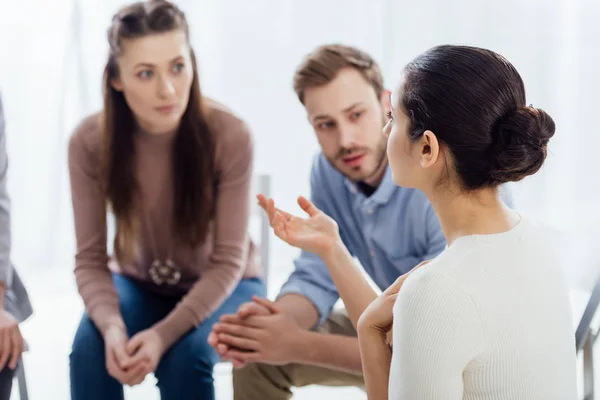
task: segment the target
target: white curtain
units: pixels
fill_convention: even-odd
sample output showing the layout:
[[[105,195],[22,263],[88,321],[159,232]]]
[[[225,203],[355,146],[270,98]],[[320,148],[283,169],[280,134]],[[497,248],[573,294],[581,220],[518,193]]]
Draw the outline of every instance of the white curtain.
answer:
[[[334,42],[356,45],[371,53],[382,65],[388,86],[393,85],[405,63],[427,48],[440,43],[460,43],[488,47],[507,56],[521,72],[527,85],[529,102],[550,112],[557,122],[558,131],[551,144],[549,161],[540,174],[513,186],[518,208],[571,235],[560,241],[577,272],[594,261],[596,227],[600,218],[600,210],[596,206],[600,193],[596,150],[600,142],[600,136],[595,132],[600,78],[596,71],[600,57],[598,48],[600,5],[596,0],[517,0],[487,1],[471,0],[400,2],[393,0],[176,0],[186,13],[191,26],[192,39],[200,64],[201,83],[204,93],[226,103],[248,121],[257,139],[257,172],[272,174],[274,197],[285,207],[296,211],[295,197],[309,192],[308,175],[312,156],[319,148],[291,86],[293,72],[303,55],[321,43]],[[67,141],[79,119],[101,107],[101,75],[107,52],[106,32],[111,16],[124,1],[106,0],[36,0],[20,1],[0,0],[0,86],[5,106],[11,166],[9,186],[13,201],[14,260],[22,269],[72,268],[74,243],[66,160]],[[282,278],[289,270],[296,251],[279,244],[273,247],[273,270],[280,271]]]

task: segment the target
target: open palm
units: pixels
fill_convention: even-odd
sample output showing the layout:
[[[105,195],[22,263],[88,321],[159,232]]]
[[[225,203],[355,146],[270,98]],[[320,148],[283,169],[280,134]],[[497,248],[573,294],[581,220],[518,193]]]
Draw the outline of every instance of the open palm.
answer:
[[[309,215],[306,219],[294,216],[275,207],[274,200],[265,198],[262,194],[257,196],[260,206],[267,212],[271,226],[278,237],[291,245],[316,254],[321,255],[330,250],[335,243],[339,240],[339,232],[337,223],[331,218],[317,208],[307,199],[303,197],[298,197],[298,205]]]

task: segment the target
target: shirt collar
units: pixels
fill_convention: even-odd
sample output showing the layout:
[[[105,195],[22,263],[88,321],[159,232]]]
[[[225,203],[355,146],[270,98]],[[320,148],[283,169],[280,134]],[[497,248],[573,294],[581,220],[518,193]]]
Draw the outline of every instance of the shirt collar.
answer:
[[[389,164],[386,168],[385,174],[380,184],[372,196],[369,197],[369,201],[377,204],[382,205],[386,204],[390,199],[397,187],[393,180],[391,170]],[[348,178],[345,178],[345,183],[348,188],[352,194],[364,196],[360,190],[356,182],[353,181]]]

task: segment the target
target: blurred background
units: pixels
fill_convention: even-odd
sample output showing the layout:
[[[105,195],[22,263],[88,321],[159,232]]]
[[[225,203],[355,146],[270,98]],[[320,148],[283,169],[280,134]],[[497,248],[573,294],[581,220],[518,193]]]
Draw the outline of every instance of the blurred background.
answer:
[[[598,156],[600,136],[597,131],[600,51],[600,3],[596,0],[423,0],[419,1],[375,0],[182,0],[175,2],[185,11],[191,27],[191,39],[200,64],[200,81],[204,94],[223,102],[244,118],[252,128],[256,143],[256,172],[271,175],[273,196],[284,208],[296,210],[296,196],[309,193],[309,167],[319,146],[291,87],[293,71],[304,55],[320,44],[336,42],[358,46],[372,55],[382,66],[387,86],[392,90],[404,64],[431,46],[446,43],[475,45],[489,48],[506,56],[522,74],[528,94],[528,102],[551,113],[557,124],[557,134],[551,142],[548,160],[540,174],[512,186],[517,209],[552,226],[567,263],[567,273],[573,288],[574,309],[580,310],[597,275],[600,186]],[[28,286],[36,313],[23,327],[31,348],[25,358],[31,399],[68,399],[68,351],[83,306],[75,290],[72,273],[75,249],[66,155],[67,142],[79,120],[101,108],[101,77],[107,54],[106,30],[113,14],[128,0],[0,0],[0,85],[5,111],[9,157],[9,192],[12,198],[13,260]],[[272,240],[269,294],[274,295],[289,273],[297,251]],[[150,381],[130,391],[128,399],[158,399]],[[219,399],[232,398],[226,364],[218,375]],[[312,388],[298,391],[298,398],[330,396],[332,389]],[[347,398],[367,398],[356,389],[336,389],[335,393],[347,393]]]

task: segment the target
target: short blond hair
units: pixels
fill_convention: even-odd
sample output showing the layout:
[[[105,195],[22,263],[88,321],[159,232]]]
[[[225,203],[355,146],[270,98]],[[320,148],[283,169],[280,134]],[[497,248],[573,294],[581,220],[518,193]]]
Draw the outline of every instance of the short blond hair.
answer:
[[[363,77],[372,85],[378,97],[380,96],[384,89],[383,78],[379,65],[373,59],[369,54],[357,48],[338,44],[330,44],[321,46],[316,49],[305,57],[295,72],[293,83],[294,89],[300,102],[304,104],[304,93],[307,88],[321,86],[330,83],[342,69],[348,68],[352,68],[360,72]]]

